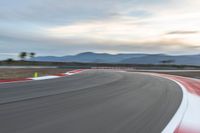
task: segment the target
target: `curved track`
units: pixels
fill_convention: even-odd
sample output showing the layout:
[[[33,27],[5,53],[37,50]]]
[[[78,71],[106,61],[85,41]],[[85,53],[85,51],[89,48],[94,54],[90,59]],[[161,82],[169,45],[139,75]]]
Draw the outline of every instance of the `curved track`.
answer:
[[[180,87],[175,83],[169,80],[157,77],[135,73],[100,70],[90,70],[77,75],[56,79],[20,83],[0,84],[0,132],[3,133],[160,133],[165,127],[178,109],[182,99],[182,92]]]

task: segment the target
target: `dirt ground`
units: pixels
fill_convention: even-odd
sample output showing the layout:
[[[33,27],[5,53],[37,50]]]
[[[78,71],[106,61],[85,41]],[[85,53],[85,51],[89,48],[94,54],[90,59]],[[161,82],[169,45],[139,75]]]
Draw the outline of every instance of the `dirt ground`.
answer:
[[[1,68],[0,71],[0,80],[5,79],[11,79],[22,78],[33,77],[35,72],[38,72],[38,76],[43,76],[53,74],[63,73],[69,71],[73,69],[66,69],[50,68],[22,68],[18,69],[10,68],[5,69],[7,68]]]

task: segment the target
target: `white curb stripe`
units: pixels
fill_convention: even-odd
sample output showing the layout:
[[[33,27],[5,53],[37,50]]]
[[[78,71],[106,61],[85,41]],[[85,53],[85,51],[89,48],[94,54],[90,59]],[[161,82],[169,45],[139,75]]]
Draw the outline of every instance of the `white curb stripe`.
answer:
[[[166,79],[168,79],[175,82],[176,83],[181,87],[183,94],[182,101],[177,111],[173,117],[165,128],[162,132],[163,133],[173,133],[177,128],[183,119],[184,116],[188,107],[188,93],[185,87],[180,83],[176,81],[169,78]],[[164,78],[166,78],[165,76]]]
[[[50,79],[59,78],[61,76],[41,76],[43,77],[31,78],[29,79],[36,80],[43,80]]]

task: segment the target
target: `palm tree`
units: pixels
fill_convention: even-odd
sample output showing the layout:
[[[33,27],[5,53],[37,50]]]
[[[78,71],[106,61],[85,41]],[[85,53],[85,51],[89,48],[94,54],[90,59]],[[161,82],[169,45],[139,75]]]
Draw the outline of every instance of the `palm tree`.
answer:
[[[34,58],[36,54],[33,52],[32,52],[28,55],[30,55],[30,58]]]
[[[27,56],[27,52],[21,52],[19,55],[19,57],[22,59],[20,60],[25,60],[25,59]]]

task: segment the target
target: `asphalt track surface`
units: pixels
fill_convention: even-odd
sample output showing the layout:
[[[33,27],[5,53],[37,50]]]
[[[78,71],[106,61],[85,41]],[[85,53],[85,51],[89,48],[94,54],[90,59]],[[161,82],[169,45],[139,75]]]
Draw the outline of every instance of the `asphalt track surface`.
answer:
[[[89,70],[76,75],[55,79],[39,81],[35,81],[18,83],[0,84],[0,133],[160,133],[167,125],[177,110],[182,100],[182,90],[177,84],[172,81],[162,78],[130,72],[120,72],[104,70]]]

